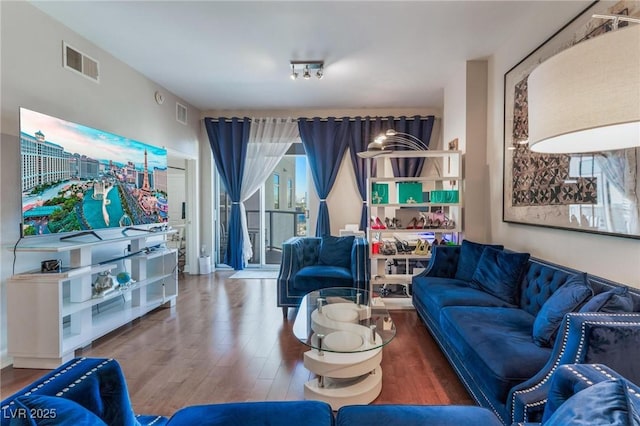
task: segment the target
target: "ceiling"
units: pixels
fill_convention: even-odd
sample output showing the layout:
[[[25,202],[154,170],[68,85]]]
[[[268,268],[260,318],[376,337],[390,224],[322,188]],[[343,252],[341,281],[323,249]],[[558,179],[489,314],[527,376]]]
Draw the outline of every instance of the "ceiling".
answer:
[[[560,23],[567,22],[590,2],[544,1],[283,1],[86,1],[31,1],[35,6],[202,111],[224,109],[371,108],[425,107],[442,108],[443,89],[453,72],[468,60],[487,58],[508,40],[508,35],[518,31],[526,20],[550,16]],[[290,60],[325,60],[325,78],[290,80]]]

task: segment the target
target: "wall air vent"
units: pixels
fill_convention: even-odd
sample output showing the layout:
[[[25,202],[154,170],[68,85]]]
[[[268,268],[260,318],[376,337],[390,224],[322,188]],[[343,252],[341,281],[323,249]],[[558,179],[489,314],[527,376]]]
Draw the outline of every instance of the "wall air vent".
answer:
[[[181,123],[185,125],[187,124],[187,107],[177,102],[176,103],[176,120]]]
[[[99,83],[99,62],[66,43],[67,42],[63,42],[63,67],[80,74],[87,78]]]

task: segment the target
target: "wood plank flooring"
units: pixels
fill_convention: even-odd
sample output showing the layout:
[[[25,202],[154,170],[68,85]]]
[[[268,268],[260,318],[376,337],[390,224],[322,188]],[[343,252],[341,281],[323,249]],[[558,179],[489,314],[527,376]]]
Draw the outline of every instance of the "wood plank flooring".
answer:
[[[302,355],[308,349],[296,340],[291,331],[295,314],[294,310],[289,309],[289,320],[283,321],[281,309],[276,306],[276,282],[272,279],[229,279],[234,271],[218,271],[209,276],[181,275],[178,300],[174,308],[161,308],[117,330],[77,352],[78,356],[116,358],[123,367],[135,413],[171,415],[180,408],[188,405],[237,401],[294,400],[303,399],[303,383],[314,376],[303,366]],[[392,311],[391,315],[397,327],[397,336],[383,351],[383,391],[373,403],[380,404],[398,403],[407,404],[473,404],[472,400],[414,311]],[[47,370],[17,369],[8,366],[0,372],[0,396],[4,398],[45,374]]]

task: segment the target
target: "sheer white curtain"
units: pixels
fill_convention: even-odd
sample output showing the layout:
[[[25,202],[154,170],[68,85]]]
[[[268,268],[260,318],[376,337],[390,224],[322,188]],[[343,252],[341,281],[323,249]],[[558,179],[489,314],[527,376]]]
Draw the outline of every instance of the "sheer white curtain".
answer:
[[[251,243],[249,236],[244,202],[252,196],[272,173],[293,142],[299,139],[299,135],[297,122],[291,118],[252,118],[242,183],[240,210],[241,210],[241,223],[243,235],[243,258],[245,265],[253,254]]]

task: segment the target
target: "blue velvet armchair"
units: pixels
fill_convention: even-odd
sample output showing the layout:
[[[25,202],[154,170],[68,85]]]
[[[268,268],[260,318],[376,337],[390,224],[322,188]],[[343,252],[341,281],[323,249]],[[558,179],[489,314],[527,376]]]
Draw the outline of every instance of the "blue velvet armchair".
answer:
[[[283,316],[287,317],[289,307],[297,307],[305,294],[320,289],[330,287],[351,287],[368,290],[370,265],[368,254],[368,245],[366,239],[360,236],[337,237],[331,236],[323,237],[293,237],[283,243],[282,261],[278,277],[277,298],[277,305],[283,308]]]

